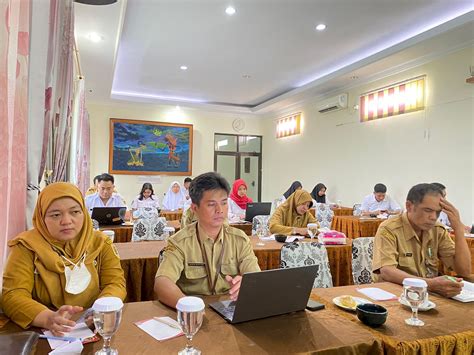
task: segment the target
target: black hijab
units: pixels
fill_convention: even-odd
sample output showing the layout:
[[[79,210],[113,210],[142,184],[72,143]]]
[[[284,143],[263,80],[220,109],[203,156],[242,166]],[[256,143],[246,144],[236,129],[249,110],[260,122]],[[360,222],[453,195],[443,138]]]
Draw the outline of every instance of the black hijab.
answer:
[[[286,192],[283,194],[286,199],[288,199],[290,195],[294,193],[298,188],[302,188],[302,184],[298,181],[294,181]]]
[[[311,196],[315,199],[317,203],[326,203],[326,195],[324,194],[323,196],[319,196],[318,192],[322,189],[327,189],[325,185],[321,183],[318,183],[313,189],[311,193]]]

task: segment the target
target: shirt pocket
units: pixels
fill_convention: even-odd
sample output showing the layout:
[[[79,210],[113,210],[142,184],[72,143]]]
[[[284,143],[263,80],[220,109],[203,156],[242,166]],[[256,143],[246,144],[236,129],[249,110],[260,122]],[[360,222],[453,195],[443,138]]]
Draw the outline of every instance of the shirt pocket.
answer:
[[[413,258],[413,257],[400,256],[398,261],[400,266],[406,269],[416,269],[415,266],[415,262]]]
[[[233,277],[239,274],[239,272],[238,268],[236,264],[222,264],[221,269],[221,273],[224,277],[227,275],[229,275]]]
[[[191,280],[195,280],[202,279],[207,277],[207,273],[206,269],[204,265],[200,266],[192,266],[186,265],[184,272],[187,279]]]

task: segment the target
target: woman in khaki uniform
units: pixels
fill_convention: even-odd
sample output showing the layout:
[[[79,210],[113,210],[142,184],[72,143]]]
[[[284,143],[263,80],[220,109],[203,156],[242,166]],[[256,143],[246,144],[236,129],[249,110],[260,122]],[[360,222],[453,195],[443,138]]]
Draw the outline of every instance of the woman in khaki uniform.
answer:
[[[33,229],[22,233],[9,242],[10,254],[3,275],[3,309],[6,315],[23,328],[35,326],[51,330],[56,335],[61,335],[67,331],[67,327],[76,325],[70,319],[73,314],[82,311],[83,307],[90,307],[97,298],[108,296],[115,296],[124,299],[126,295],[125,280],[118,255],[110,239],[101,232],[94,230],[81,193],[74,185],[67,183],[55,183],[46,187],[39,196],[33,216]]]
[[[291,194],[285,202],[276,209],[269,221],[270,228],[270,232],[276,234],[293,235],[297,234],[304,235],[308,235],[307,223],[317,223],[316,218],[308,211],[312,206],[312,197],[306,190],[298,190]]]

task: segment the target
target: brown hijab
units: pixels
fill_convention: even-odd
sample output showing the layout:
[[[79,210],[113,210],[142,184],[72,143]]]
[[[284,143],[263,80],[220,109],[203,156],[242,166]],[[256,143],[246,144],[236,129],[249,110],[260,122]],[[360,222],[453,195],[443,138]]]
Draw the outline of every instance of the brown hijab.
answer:
[[[278,208],[283,210],[282,225],[287,226],[296,226],[296,220],[298,217],[303,218],[299,224],[305,226],[309,223],[311,223],[314,219],[309,211],[302,216],[297,213],[296,207],[310,201],[310,207],[312,207],[312,198],[309,192],[304,190],[300,189],[291,194],[285,202],[281,205]]]
[[[64,273],[64,259],[60,258],[60,253],[70,260],[75,263],[79,262],[86,251],[86,264],[90,264],[98,255],[106,239],[97,237],[103,233],[93,231],[92,223],[87,210],[81,193],[77,187],[69,183],[61,182],[57,182],[49,185],[43,189],[38,198],[35,209],[33,219],[33,229],[22,233],[8,243],[10,247],[19,243],[36,254],[36,256],[47,270],[58,273]],[[84,216],[84,220],[82,228],[78,235],[72,240],[65,242],[58,241],[51,236],[44,221],[45,215],[47,210],[53,201],[66,197],[74,199],[81,207]]]

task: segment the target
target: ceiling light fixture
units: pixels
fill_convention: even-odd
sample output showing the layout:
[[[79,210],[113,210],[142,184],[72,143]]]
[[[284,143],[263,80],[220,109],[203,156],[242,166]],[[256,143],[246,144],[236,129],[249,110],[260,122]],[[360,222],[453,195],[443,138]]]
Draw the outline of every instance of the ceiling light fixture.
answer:
[[[241,76],[243,77],[241,78],[247,79],[251,78],[251,75],[247,74],[245,74]]]
[[[184,65],[182,65],[181,67],[180,65],[180,69],[184,71],[188,69],[188,67]]]
[[[316,27],[316,30],[321,31],[325,30],[326,29],[326,25],[321,23],[322,24],[318,24]]]
[[[235,14],[236,12],[235,8],[231,6],[228,6],[225,10],[226,14],[231,16]]]
[[[95,43],[97,43],[103,40],[103,36],[95,32],[92,32],[88,34],[87,37],[89,40]]]

